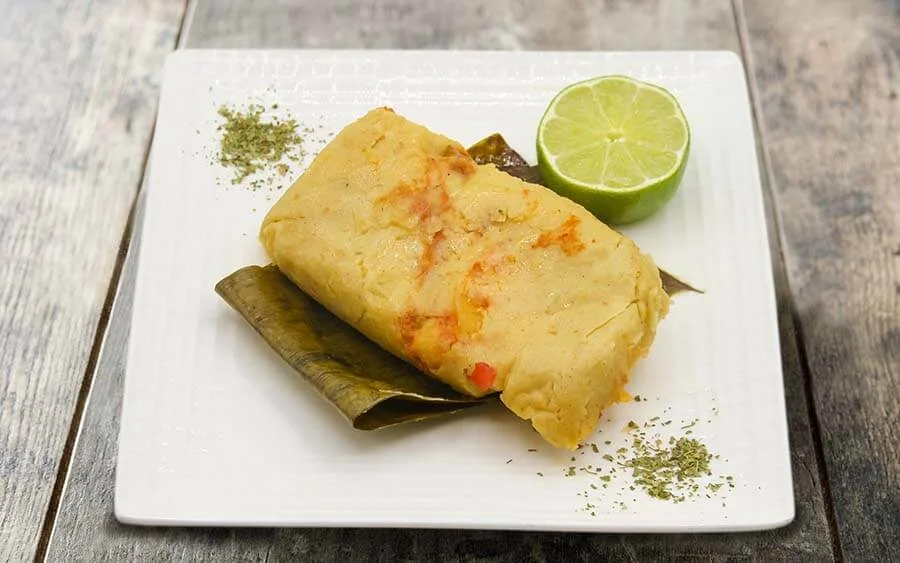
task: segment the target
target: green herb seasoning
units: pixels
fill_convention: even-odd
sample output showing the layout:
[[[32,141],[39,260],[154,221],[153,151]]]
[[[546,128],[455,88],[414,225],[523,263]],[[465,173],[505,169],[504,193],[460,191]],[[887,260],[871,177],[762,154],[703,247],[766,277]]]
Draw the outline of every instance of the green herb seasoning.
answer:
[[[222,134],[219,153],[215,159],[223,166],[233,169],[234,173],[231,184],[239,184],[252,175],[259,173],[273,173],[269,178],[251,182],[250,187],[255,190],[265,183],[271,184],[276,173],[283,177],[288,171],[287,165],[280,162],[286,157],[290,160],[297,161],[303,157],[303,139],[297,131],[298,123],[293,119],[282,120],[277,117],[264,120],[265,107],[252,103],[245,112],[221,106],[217,112],[226,121],[217,128]]]
[[[695,439],[683,437],[676,440],[673,446],[660,448],[636,437],[633,443],[633,455],[622,464],[631,469],[635,484],[643,488],[650,496],[664,500],[684,501],[688,493],[693,492],[693,484],[687,481],[707,475],[710,471],[710,462],[712,458],[705,445]]]
[[[595,467],[591,465],[575,468],[580,474],[593,475],[594,482],[578,496],[596,499],[595,494],[611,485],[614,478],[618,481],[629,479],[616,494],[620,498],[629,491],[641,490],[648,495],[659,500],[678,503],[692,498],[708,498],[724,489],[733,489],[735,485],[733,476],[713,477],[712,462],[719,459],[718,455],[711,454],[704,442],[690,436],[693,430],[701,421],[696,418],[680,421],[680,435],[662,437],[656,430],[672,425],[672,420],[660,421],[660,417],[656,416],[641,424],[630,420],[623,429],[627,442],[610,453],[603,452],[593,443],[592,448],[608,465]],[[628,507],[622,500],[611,500],[612,504],[624,510]],[[568,476],[573,476],[576,472],[570,467],[563,472]],[[589,502],[581,511],[590,512],[592,506]],[[603,444],[610,447],[613,441],[605,440]]]

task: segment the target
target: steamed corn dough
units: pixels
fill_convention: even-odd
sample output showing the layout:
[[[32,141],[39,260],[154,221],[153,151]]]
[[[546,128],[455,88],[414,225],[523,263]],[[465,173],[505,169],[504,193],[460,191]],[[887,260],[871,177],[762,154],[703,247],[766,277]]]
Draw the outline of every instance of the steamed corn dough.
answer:
[[[345,128],[315,159],[309,168],[270,210],[261,228],[261,240],[276,265],[308,294],[384,348],[460,391],[477,397],[498,390],[505,405],[557,447],[573,448],[592,433],[604,408],[625,396],[624,385],[635,362],[646,354],[669,303],[654,263],[630,240],[608,228],[580,206],[543,187],[518,180],[491,165],[477,166],[461,145],[383,108],[374,110]]]

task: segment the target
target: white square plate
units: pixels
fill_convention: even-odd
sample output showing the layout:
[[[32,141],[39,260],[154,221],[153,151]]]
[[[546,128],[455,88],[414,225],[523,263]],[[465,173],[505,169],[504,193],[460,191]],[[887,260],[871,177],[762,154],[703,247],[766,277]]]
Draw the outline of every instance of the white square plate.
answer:
[[[749,103],[741,62],[727,52],[595,53],[319,51],[179,51],[168,59],[152,154],[128,360],[116,482],[115,512],[121,522],[164,525],[390,526],[624,532],[726,531],[771,528],[791,521],[794,509],[774,292]],[[680,191],[662,212],[624,230],[664,268],[707,290],[704,295],[678,295],[648,358],[639,363],[628,390],[647,399],[609,408],[591,447],[576,452],[578,466],[604,464],[602,456],[626,444],[625,423],[661,416],[674,422],[660,429],[664,436],[685,432],[680,423],[700,419],[692,430],[719,458],[712,463],[715,476],[732,475],[735,487],[676,504],[631,491],[624,470],[607,484],[584,472],[565,476],[573,454],[548,447],[527,424],[499,407],[481,407],[440,420],[372,432],[355,431],[287,366],[212,289],[218,280],[244,265],[267,263],[254,234],[277,193],[230,186],[227,172],[209,161],[217,141],[220,104],[276,103],[311,129],[310,138],[323,139],[375,106],[388,105],[406,117],[468,145],[498,130],[533,163],[536,126],[551,97],[567,83],[612,72],[660,83],[679,98],[692,128],[692,152]],[[307,163],[298,163],[285,180],[295,177]]]

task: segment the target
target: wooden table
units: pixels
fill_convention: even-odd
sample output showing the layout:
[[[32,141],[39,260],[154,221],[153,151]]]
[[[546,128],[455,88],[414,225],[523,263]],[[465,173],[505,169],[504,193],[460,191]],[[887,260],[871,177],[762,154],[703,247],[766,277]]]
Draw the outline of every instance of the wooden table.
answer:
[[[580,560],[729,559],[886,561],[900,559],[900,169],[900,7],[895,0],[666,0],[606,1],[484,0],[451,3],[438,0],[340,0],[333,2],[273,0],[70,0],[0,0],[0,315],[0,560],[336,560]],[[140,190],[152,133],[164,56],[178,47],[320,47],[614,50],[618,49],[729,49],[742,55],[755,112],[777,286],[797,511],[796,520],[784,529],[751,534],[650,536],[402,530],[156,529],[120,526],[112,515],[113,472],[141,206]]]

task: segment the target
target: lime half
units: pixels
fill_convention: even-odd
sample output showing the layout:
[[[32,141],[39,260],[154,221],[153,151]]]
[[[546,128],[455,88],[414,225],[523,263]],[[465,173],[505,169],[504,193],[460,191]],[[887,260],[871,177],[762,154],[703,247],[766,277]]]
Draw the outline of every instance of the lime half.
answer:
[[[686,119],[676,99],[663,88],[624,76],[604,76],[573,84],[562,90],[550,103],[540,123],[537,138],[537,154],[542,177],[552,190],[579,203],[607,224],[621,224],[636,221],[657,211],[673,197],[680,183],[689,153],[690,133]]]

